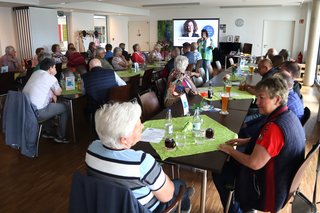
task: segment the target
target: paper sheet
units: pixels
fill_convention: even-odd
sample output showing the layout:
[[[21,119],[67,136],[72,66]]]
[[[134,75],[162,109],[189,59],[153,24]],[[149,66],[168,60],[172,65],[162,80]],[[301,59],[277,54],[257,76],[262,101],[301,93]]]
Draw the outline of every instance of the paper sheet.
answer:
[[[141,141],[155,143],[160,143],[160,142],[163,138],[165,135],[165,131],[164,129],[148,128],[144,130],[141,136]]]

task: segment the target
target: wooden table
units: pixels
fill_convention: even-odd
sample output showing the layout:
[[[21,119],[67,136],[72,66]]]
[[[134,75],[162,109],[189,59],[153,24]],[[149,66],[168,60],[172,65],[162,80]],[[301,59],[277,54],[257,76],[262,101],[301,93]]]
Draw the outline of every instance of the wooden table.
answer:
[[[164,161],[165,162],[171,164],[184,166],[194,168],[198,171],[202,172],[201,196],[200,200],[200,204],[201,212],[205,212],[205,204],[207,181],[207,174],[208,170],[217,173],[221,173],[226,160],[228,156],[224,153],[220,151],[214,151],[210,152],[186,156],[181,157],[169,158]],[[237,133],[239,132],[248,110],[252,100],[230,100],[230,104],[228,110],[230,115],[222,115],[217,112],[201,112],[233,131]],[[132,148],[138,150],[142,150],[154,156],[157,160],[161,160],[156,152],[149,143],[141,142],[137,144]],[[178,117],[183,116],[183,109],[180,101],[170,107],[172,112],[172,117]],[[189,106],[198,103],[203,99],[199,95],[188,97]],[[151,119],[153,120],[165,118],[167,110],[165,109]],[[221,105],[219,101],[213,101],[208,103],[216,106]]]

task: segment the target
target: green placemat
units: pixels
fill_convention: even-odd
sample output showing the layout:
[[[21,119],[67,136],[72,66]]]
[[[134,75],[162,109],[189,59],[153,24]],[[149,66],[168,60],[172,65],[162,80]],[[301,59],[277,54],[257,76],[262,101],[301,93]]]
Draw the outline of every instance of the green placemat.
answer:
[[[231,91],[230,98],[233,99],[255,99],[255,96],[251,94],[246,91],[240,91],[238,86],[232,86]],[[210,99],[206,97],[202,97],[206,100],[210,101],[221,100],[220,94],[223,92],[224,92],[224,87],[213,87],[214,94],[212,98]],[[208,91],[208,87],[200,87],[202,88],[198,88],[199,94],[201,97],[201,92],[206,92]]]
[[[133,70],[129,69],[128,70],[116,71],[116,73],[117,73],[119,77],[123,78],[135,76],[135,75],[140,74],[141,78],[144,74],[144,70],[139,71],[137,72],[133,72]]]
[[[194,143],[194,137],[192,131],[185,132],[186,138],[186,142],[185,146],[181,147],[178,146],[173,150],[168,151],[165,147],[164,141],[165,139],[164,137],[160,143],[150,143],[151,145],[156,151],[162,160],[164,160],[170,157],[176,157],[192,155],[202,153],[213,151],[217,150],[218,146],[223,143],[231,139],[238,138],[237,134],[233,132],[227,128],[209,117],[205,115],[201,115],[202,120],[203,118],[203,123],[201,127],[204,130],[210,127],[214,129],[214,139],[209,140],[205,140],[203,144],[199,145]],[[187,117],[183,117],[173,118],[173,127],[174,131],[173,138],[176,132],[181,132],[185,124],[189,121],[191,122],[193,117],[188,115]],[[144,125],[145,128],[153,128],[164,129],[165,119],[161,119],[159,120],[153,120],[145,122]]]
[[[73,90],[64,90],[62,91],[62,95],[69,95],[82,94],[82,91],[77,89]]]

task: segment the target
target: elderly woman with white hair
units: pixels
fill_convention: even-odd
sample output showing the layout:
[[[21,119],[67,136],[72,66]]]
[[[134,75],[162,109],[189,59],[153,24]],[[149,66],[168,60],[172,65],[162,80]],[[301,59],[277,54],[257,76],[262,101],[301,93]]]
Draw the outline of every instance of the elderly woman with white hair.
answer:
[[[86,163],[91,175],[96,175],[105,179],[130,188],[135,196],[141,204],[153,212],[162,212],[177,195],[181,184],[185,185],[184,181],[178,180],[171,181],[169,177],[165,174],[162,168],[151,155],[142,151],[136,151],[131,149],[141,138],[141,133],[144,125],[140,122],[141,110],[140,106],[137,103],[126,102],[122,103],[116,103],[109,105],[105,105],[95,113],[96,130],[100,140],[93,141],[88,148],[86,155]],[[182,210],[191,210],[187,189],[182,202]]]
[[[177,56],[174,62],[174,68],[173,72],[169,75],[168,79],[167,92],[166,97],[164,102],[166,107],[170,106],[171,105],[177,101],[181,95],[185,93],[188,94],[194,95],[198,94],[197,89],[190,77],[186,74],[186,69],[189,63],[187,57],[183,56]]]
[[[124,70],[129,68],[130,66],[130,64],[125,58],[122,54],[122,49],[119,47],[115,47],[113,51],[113,56],[114,56],[112,60],[112,64],[115,70]]]
[[[3,55],[0,59],[0,67],[7,66],[8,66],[8,70],[9,72],[18,71],[23,71],[22,67],[18,60],[16,56],[16,51],[14,47],[12,46],[7,46],[5,49],[5,55]]]
[[[161,45],[160,44],[156,44],[155,43],[154,48],[150,53],[148,57],[148,62],[151,63],[156,62],[154,61],[159,61],[163,60],[161,53],[160,54],[161,49]]]

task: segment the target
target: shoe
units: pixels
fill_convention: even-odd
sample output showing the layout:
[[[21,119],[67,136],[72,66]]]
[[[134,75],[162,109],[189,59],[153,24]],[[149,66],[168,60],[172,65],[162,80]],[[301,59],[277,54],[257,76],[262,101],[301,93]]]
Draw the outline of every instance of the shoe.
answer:
[[[58,143],[69,143],[69,140],[65,138],[57,137],[53,139],[55,140],[54,141]]]
[[[190,206],[188,210],[181,210],[181,213],[190,213],[192,208],[192,204],[190,204]]]
[[[192,187],[187,187],[188,193],[188,197],[191,198],[192,198],[195,193],[195,189],[192,185]]]
[[[45,132],[44,131],[41,135],[42,138],[51,139],[57,138],[55,137],[57,136],[51,133]]]

